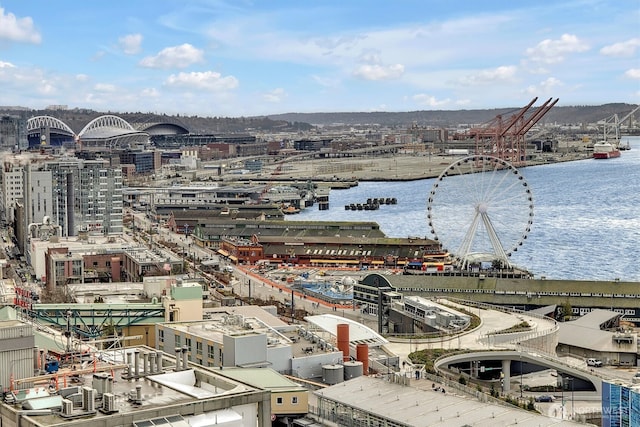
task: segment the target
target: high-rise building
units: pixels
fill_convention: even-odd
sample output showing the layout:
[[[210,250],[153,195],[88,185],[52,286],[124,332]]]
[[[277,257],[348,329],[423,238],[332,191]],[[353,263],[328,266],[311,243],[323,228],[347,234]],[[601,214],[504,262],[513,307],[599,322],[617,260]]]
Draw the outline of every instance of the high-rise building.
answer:
[[[19,116],[11,115],[7,115],[3,116],[0,116],[0,151],[11,151],[25,149],[28,147],[27,131],[27,120]]]
[[[30,225],[43,222],[47,216],[52,224],[59,225],[63,236],[73,236],[81,232],[105,234],[121,233],[123,229],[122,173],[120,168],[112,168],[104,160],[83,160],[75,158],[67,158],[55,159],[49,156],[25,155],[13,155],[4,159],[0,173],[2,194],[0,198],[0,211],[4,215],[3,219],[14,226],[14,230],[20,229],[26,231],[21,243],[26,244]]]
[[[629,427],[640,426],[640,385],[634,384],[625,384],[617,382],[611,382],[605,380],[602,384],[602,427]]]
[[[65,158],[55,161],[48,162],[45,167],[51,171],[54,185],[54,209],[57,213],[58,221],[62,228],[64,235],[77,235],[79,231],[96,232],[103,234],[121,233],[123,229],[122,221],[123,217],[122,174],[120,168],[113,168],[104,160],[84,160],[73,158]]]

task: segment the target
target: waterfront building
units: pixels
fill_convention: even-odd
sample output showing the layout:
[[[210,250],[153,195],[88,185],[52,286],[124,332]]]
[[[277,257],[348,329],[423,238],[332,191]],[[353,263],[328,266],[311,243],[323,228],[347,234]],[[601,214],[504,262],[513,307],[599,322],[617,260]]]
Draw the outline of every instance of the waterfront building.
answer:
[[[408,274],[398,275],[385,275],[374,272],[366,276],[354,286],[354,303],[370,309],[372,314],[378,314],[379,318],[386,312],[393,295],[403,296],[441,297],[466,300],[476,303],[483,303],[501,305],[526,311],[546,307],[545,312],[550,312],[553,318],[563,318],[565,314],[576,317],[582,316],[596,309],[610,310],[620,315],[620,320],[635,324],[640,323],[640,311],[639,307],[640,295],[637,282],[613,281],[550,280],[544,278],[536,279],[511,270],[486,270],[474,272],[445,271],[423,275]],[[608,336],[616,346],[615,333]],[[571,313],[563,313],[564,308],[571,308]],[[621,341],[626,341],[622,333]]]
[[[275,263],[325,267],[389,268],[426,269],[442,270],[446,267],[448,254],[443,253],[439,243],[433,240],[415,237],[401,238],[387,238],[376,223],[366,222],[286,221],[262,216],[258,218],[242,217],[232,214],[210,215],[206,217],[193,212],[175,210],[167,223],[171,231],[185,233],[185,228],[198,246],[222,250],[222,255],[239,264],[254,263],[260,259]],[[239,206],[238,214],[246,209],[259,207],[258,205]]]
[[[595,309],[573,320],[559,323],[559,334],[557,351],[559,355],[575,356],[581,358],[595,358],[602,361],[603,365],[624,366],[637,366],[638,352],[637,334],[623,324],[623,315],[614,311],[601,309]]]

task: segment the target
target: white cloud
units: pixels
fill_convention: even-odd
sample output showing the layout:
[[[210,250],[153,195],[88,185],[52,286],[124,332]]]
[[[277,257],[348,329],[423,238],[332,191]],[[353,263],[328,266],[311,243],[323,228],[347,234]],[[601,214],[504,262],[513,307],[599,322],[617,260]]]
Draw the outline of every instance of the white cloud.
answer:
[[[317,75],[312,75],[311,77],[315,82],[321,86],[329,88],[333,88],[339,86],[340,84],[340,79],[337,78],[325,77]]]
[[[625,77],[627,77],[633,79],[640,79],[640,69],[632,69],[628,70],[624,73]]]
[[[156,55],[143,58],[140,62],[140,66],[151,68],[161,68],[165,69],[170,68],[185,68],[195,63],[199,63],[203,61],[203,50],[196,48],[190,44],[186,43],[179,46],[169,47],[162,50]]]
[[[89,76],[85,74],[77,74],[75,77],[76,80],[80,82],[85,82],[89,80]]]
[[[547,94],[552,93],[554,89],[558,87],[563,86],[563,83],[559,80],[553,77],[550,77],[536,85],[531,85],[526,88],[525,92],[532,95],[536,96],[541,93]]]
[[[57,92],[56,87],[51,83],[46,81],[42,81],[36,88],[37,92],[42,95],[49,95],[53,94]]]
[[[0,68],[15,68],[15,64],[14,66],[12,63],[0,61]]]
[[[370,51],[372,52],[366,52],[360,55],[359,59],[362,63],[373,64],[379,64],[383,63],[380,57],[380,53],[375,51]]]
[[[5,13],[5,9],[0,7],[0,40],[4,39],[19,42],[25,42],[37,44],[41,42],[41,35],[34,27],[32,17],[18,18],[12,13]]]
[[[402,64],[398,64],[386,66],[374,64],[362,64],[353,72],[353,76],[367,80],[385,80],[399,78],[404,72],[404,67]]]
[[[160,96],[160,92],[157,89],[153,88],[146,88],[142,90],[141,95],[147,97],[151,97],[156,98]]]
[[[116,91],[116,86],[111,84],[99,83],[98,83],[94,86],[94,90],[101,92],[106,92],[110,93]]]
[[[438,100],[433,96],[426,94],[417,94],[412,96],[412,99],[417,103],[422,106],[426,106],[433,107],[441,106],[450,103],[450,99]]]
[[[133,55],[141,52],[141,45],[143,37],[141,34],[129,34],[118,39],[119,46],[125,54],[129,55]]]
[[[167,86],[188,88],[215,91],[224,91],[237,88],[239,84],[238,80],[233,76],[222,77],[221,73],[210,71],[204,72],[196,72],[173,74],[169,76],[165,83]]]
[[[544,40],[534,47],[526,50],[526,54],[529,58],[530,61],[539,62],[549,64],[558,63],[564,61],[566,53],[567,54],[587,51],[590,47],[576,36],[569,34],[563,34],[560,39],[555,40],[547,39]]]
[[[501,66],[494,69],[484,70],[477,72],[476,74],[467,76],[460,79],[459,82],[464,85],[480,85],[491,84],[496,82],[513,81],[516,75],[517,67],[513,66]]]
[[[640,38],[634,38],[623,42],[617,43],[601,48],[600,51],[601,54],[609,56],[622,57],[631,57],[635,55],[636,51],[640,46]]]
[[[287,97],[287,94],[284,89],[280,88],[277,88],[264,94],[263,95],[263,99],[266,101],[274,103],[278,103],[282,101],[283,99]]]

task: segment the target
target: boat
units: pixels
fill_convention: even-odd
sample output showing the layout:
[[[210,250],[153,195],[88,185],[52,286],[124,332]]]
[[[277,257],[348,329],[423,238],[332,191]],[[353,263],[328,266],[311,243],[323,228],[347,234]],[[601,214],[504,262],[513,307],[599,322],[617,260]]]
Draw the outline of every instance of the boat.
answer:
[[[595,143],[593,147],[593,159],[606,159],[620,157],[620,152],[618,144],[614,143],[604,140]]]
[[[619,150],[622,151],[631,150],[631,147],[629,142],[627,140],[626,144],[619,144]]]

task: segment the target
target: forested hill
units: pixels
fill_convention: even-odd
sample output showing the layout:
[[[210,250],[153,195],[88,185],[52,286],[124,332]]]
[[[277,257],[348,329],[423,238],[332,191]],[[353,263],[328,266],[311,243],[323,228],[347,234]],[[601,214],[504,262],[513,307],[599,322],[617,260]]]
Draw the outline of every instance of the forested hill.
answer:
[[[343,124],[349,125],[364,124],[378,124],[386,126],[392,126],[396,125],[405,126],[415,123],[422,126],[450,126],[458,124],[480,124],[485,123],[500,115],[506,118],[524,107],[523,106],[511,108],[476,110],[429,110],[405,112],[355,112],[333,113],[291,113],[267,116],[274,120],[294,121],[320,125]],[[597,106],[570,106],[562,107],[554,106],[543,118],[544,123],[574,124],[594,123],[617,114],[622,117],[634,109],[635,105],[620,103],[614,103]],[[543,103],[539,102],[535,104],[531,111]]]

